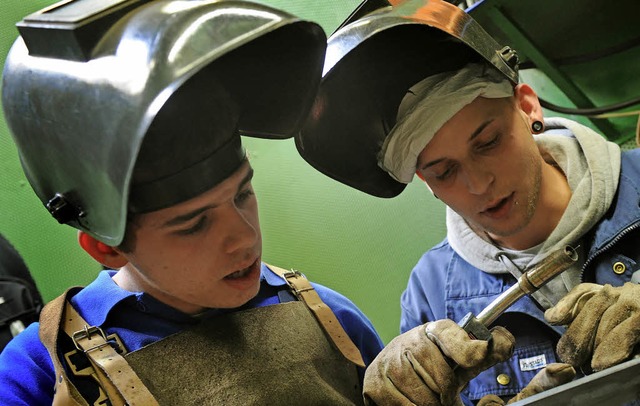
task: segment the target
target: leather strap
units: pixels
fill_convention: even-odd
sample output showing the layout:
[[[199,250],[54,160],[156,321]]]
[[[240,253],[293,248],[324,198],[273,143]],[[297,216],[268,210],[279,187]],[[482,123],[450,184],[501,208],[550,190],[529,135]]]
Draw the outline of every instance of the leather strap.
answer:
[[[282,277],[291,288],[295,295],[306,304],[339,351],[350,361],[356,365],[361,367],[365,367],[365,363],[359,350],[345,331],[333,312],[322,300],[306,278],[299,272],[295,270],[288,270],[267,264],[272,271]]]
[[[67,296],[71,296],[81,288],[77,287],[68,289],[64,294],[49,302],[43,307],[39,320],[40,324],[39,333],[40,339],[47,349],[55,369],[56,384],[54,397],[52,402],[52,406],[88,406],[88,404],[66,375],[58,354],[58,334],[63,316],[64,304],[67,300]]]
[[[100,328],[95,326],[89,327],[88,323],[80,316],[70,303],[66,301],[63,329],[73,340],[77,347],[85,353],[94,367],[98,377],[113,406],[124,405],[145,405],[154,406],[158,404],[154,397],[129,365],[123,356],[119,354],[107,340],[105,333]]]

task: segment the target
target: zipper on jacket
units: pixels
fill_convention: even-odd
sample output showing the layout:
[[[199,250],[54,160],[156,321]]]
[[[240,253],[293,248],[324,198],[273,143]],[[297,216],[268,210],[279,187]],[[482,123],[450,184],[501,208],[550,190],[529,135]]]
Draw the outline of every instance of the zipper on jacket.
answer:
[[[635,222],[635,223],[623,230],[615,236],[613,240],[612,240],[603,247],[597,251],[587,259],[582,267],[580,275],[580,280],[583,281],[583,277],[584,273],[588,266],[593,260],[597,256],[606,251],[614,245],[627,234],[632,231],[640,227],[640,221]]]

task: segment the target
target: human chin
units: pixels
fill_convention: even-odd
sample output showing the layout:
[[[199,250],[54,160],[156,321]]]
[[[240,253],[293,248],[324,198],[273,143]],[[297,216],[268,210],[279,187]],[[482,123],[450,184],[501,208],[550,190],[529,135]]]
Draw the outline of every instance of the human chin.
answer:
[[[230,292],[226,289],[222,296],[215,299],[210,307],[214,308],[225,309],[232,309],[240,307],[244,305],[257,296],[260,286],[259,282],[253,287],[240,292]]]
[[[527,219],[520,216],[511,216],[510,218],[498,220],[488,221],[485,218],[480,224],[480,228],[491,235],[495,238],[504,239],[515,236],[525,228],[528,223]]]

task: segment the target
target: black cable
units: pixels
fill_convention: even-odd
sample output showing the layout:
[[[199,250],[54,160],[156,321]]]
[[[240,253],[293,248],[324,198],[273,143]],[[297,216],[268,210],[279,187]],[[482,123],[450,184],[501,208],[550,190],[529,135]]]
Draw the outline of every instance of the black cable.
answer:
[[[587,116],[595,116],[619,110],[633,105],[640,104],[640,97],[638,97],[627,101],[606,106],[590,108],[572,108],[557,106],[541,98],[539,100],[542,107],[560,113]]]
[[[564,66],[589,63],[607,57],[628,51],[640,46],[640,37],[636,37],[621,43],[598,51],[584,54],[556,58],[551,60],[552,63],[557,66]],[[528,69],[532,69],[537,67],[533,61],[522,61],[519,68],[523,70]]]

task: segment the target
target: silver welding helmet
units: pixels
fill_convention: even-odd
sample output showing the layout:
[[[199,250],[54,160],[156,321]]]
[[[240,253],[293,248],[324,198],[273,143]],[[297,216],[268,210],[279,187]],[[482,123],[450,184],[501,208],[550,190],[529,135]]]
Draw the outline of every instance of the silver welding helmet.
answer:
[[[237,170],[245,158],[239,135],[279,139],[292,137],[302,126],[320,81],[327,36],[319,25],[266,6],[243,1],[73,0],[58,3],[18,22],[20,35],[9,52],[4,69],[2,99],[6,120],[16,144],[26,177],[49,212],[59,221],[84,231],[105,243],[115,246],[122,241],[128,213],[154,211],[186,200],[208,190]]]
[[[401,193],[407,185],[394,179],[378,165],[378,157],[386,137],[395,125],[399,106],[408,89],[426,77],[443,72],[456,70],[472,62],[483,60],[494,66],[513,83],[518,83],[517,56],[510,48],[500,46],[480,25],[461,9],[447,2],[438,0],[408,0],[396,6],[383,7],[345,25],[329,37],[325,60],[323,76],[318,93],[302,131],[296,137],[296,146],[302,157],[317,170],[334,179],[363,192],[380,197],[394,197]]]

